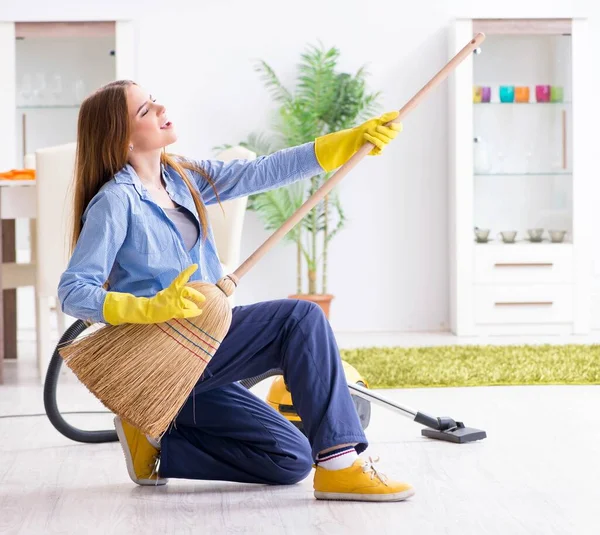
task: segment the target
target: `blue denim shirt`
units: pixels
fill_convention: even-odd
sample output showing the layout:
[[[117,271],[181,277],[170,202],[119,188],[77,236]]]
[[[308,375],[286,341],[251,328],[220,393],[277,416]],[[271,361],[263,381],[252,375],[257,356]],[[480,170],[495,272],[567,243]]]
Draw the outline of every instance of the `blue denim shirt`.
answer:
[[[198,263],[198,269],[189,280],[202,280],[216,283],[223,275],[211,229],[205,242],[200,235],[192,249],[188,251],[178,230],[162,208],[154,202],[133,168],[128,164],[103,186],[86,207],[82,219],[82,230],[66,270],[61,277],[58,288],[58,295],[62,310],[69,316],[93,322],[104,322],[103,305],[107,291],[102,287],[108,279],[110,291],[129,293],[138,296],[150,297],[170,285],[176,276],[191,264]],[[235,160],[228,162],[213,160],[196,161],[214,181],[220,200],[224,201],[279,187],[324,172],[315,156],[314,143],[307,143],[297,147],[289,148],[252,160]],[[190,192],[183,180],[171,167],[164,167],[163,172],[167,192],[173,201],[191,211],[199,222],[199,217]],[[201,174],[189,171],[189,175],[206,205],[216,203],[215,191]]]

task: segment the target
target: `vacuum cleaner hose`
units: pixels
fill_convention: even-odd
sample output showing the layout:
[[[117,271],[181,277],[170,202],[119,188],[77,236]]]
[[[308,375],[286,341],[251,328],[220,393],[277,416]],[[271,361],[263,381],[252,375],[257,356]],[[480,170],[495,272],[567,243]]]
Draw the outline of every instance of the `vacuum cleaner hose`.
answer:
[[[44,383],[44,405],[46,413],[51,423],[61,434],[74,441],[86,443],[102,443],[119,441],[115,430],[84,430],[74,427],[67,422],[59,411],[57,403],[57,385],[63,361],[58,349],[69,344],[89,327],[83,320],[76,320],[65,332],[60,339],[51,358]],[[263,380],[273,376],[282,374],[281,369],[273,369],[260,375],[239,381],[248,390]]]
[[[54,427],[62,434],[68,438],[78,442],[91,443],[115,442],[118,438],[115,430],[82,430],[72,426],[64,419],[57,406],[57,385],[62,363],[62,358],[59,353],[58,348],[69,344],[87,329],[88,325],[83,320],[77,320],[67,329],[60,339],[49,364],[44,385],[44,405],[47,416]]]
[[[282,369],[274,368],[260,375],[250,378],[239,381],[241,385],[249,389],[251,388],[265,379],[277,375],[283,375]]]

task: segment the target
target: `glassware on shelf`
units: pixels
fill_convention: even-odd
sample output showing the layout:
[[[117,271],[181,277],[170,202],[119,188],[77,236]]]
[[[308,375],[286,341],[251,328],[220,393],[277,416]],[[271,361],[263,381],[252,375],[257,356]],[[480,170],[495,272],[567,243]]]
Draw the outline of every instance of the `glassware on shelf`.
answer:
[[[474,153],[473,155],[474,171],[477,174],[483,174],[488,173],[491,169],[489,154],[487,147],[484,140],[479,136],[477,136],[473,139],[474,143]]]
[[[35,74],[33,90],[33,94],[35,99],[35,104],[42,104],[46,97],[46,93],[47,87],[45,73],[39,72]]]
[[[515,101],[519,103],[525,103],[529,102],[530,98],[530,90],[528,86],[520,86],[515,88]]]
[[[550,89],[550,101],[553,102],[562,102],[563,100],[563,87],[559,86],[551,86]]]
[[[25,103],[29,102],[29,101],[33,95],[33,88],[32,77],[30,73],[25,73],[22,78],[19,93]]]
[[[529,240],[532,242],[541,242],[543,238],[543,234],[544,230],[543,228],[536,228],[534,229],[528,229],[527,231],[529,236]]]
[[[539,102],[549,102],[550,98],[550,85],[536,85],[536,101]]]
[[[497,162],[494,168],[494,173],[499,174],[500,174],[504,173],[505,169],[505,164],[504,166],[505,159],[505,155],[503,152],[499,151],[497,154],[497,159],[496,157]]]
[[[53,74],[50,88],[50,92],[53,98],[53,102],[55,103],[59,102],[63,92],[62,85],[62,77],[58,74]]]
[[[491,100],[491,86],[482,86],[475,85],[473,88],[473,103],[489,103]]]
[[[562,243],[564,240],[565,236],[568,232],[565,230],[550,230],[548,231],[552,243]]]
[[[518,242],[517,237],[519,231],[513,230],[509,231],[502,231],[497,234],[497,238],[506,244],[514,244]],[[524,240],[533,243],[542,243],[544,240],[544,228],[527,229],[528,238]],[[549,242],[554,243],[563,243],[569,232],[568,230],[556,230],[548,229]],[[475,239],[476,243],[487,243],[494,239],[489,237],[490,233],[490,229],[482,229],[478,227],[474,227]]]
[[[498,237],[500,237],[504,243],[515,243],[516,238],[517,234],[517,231],[503,231],[498,234]]]
[[[75,97],[78,104],[81,104],[85,98],[86,94],[85,85],[82,79],[78,78],[75,83],[74,88]]]
[[[488,242],[490,230],[488,229],[480,229],[476,227],[474,230],[476,238],[477,243],[486,243]]]
[[[504,103],[509,102],[513,102],[515,95],[515,90],[514,86],[510,85],[501,85],[499,88],[499,95],[500,101]]]

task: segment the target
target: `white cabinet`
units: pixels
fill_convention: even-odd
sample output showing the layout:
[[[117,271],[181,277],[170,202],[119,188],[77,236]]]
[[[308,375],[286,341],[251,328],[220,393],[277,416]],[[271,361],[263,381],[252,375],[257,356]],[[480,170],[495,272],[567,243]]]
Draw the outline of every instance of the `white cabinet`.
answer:
[[[75,141],[80,102],[90,93],[107,82],[121,78],[135,79],[135,47],[133,21],[81,22],[0,22],[0,65],[3,75],[0,91],[0,114],[4,117],[14,117],[13,122],[6,121],[0,134],[0,171],[24,167],[24,153],[32,153],[41,148]]]
[[[491,333],[504,331],[507,327],[530,325],[538,329],[538,325],[545,325],[571,323],[573,319],[573,302],[572,285],[546,285],[542,284],[524,285],[507,284],[505,285],[496,284],[479,286],[474,295],[474,307],[478,325],[489,327],[498,326],[495,330],[490,329]]]
[[[476,247],[474,253],[474,282],[479,285],[534,284],[572,284],[574,281],[572,244],[566,244],[558,245],[541,243],[536,246],[515,244],[511,247],[503,245],[484,247]]]
[[[455,21],[451,34],[449,55],[453,55],[478,31],[487,35],[479,51],[463,62],[449,78],[450,117],[449,126],[450,173],[449,206],[451,329],[457,335],[587,333],[590,329],[591,264],[594,230],[591,226],[595,190],[590,139],[594,129],[586,109],[591,97],[589,72],[588,27],[585,19],[490,20],[460,19]],[[535,240],[535,230],[542,230],[542,241]],[[560,242],[556,230],[565,235]],[[514,243],[509,239],[516,232]]]

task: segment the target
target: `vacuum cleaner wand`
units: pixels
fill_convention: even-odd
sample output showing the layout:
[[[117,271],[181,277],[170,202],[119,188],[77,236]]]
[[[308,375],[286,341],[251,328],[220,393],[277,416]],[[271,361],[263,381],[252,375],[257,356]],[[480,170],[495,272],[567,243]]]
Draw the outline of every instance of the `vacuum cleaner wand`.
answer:
[[[467,443],[486,438],[487,436],[485,431],[473,428],[465,427],[462,422],[457,422],[451,418],[447,417],[433,417],[424,413],[416,411],[401,405],[357,384],[348,384],[349,389],[356,395],[367,400],[399,413],[408,418],[427,427],[429,429],[422,429],[422,435],[426,437],[456,443]]]

